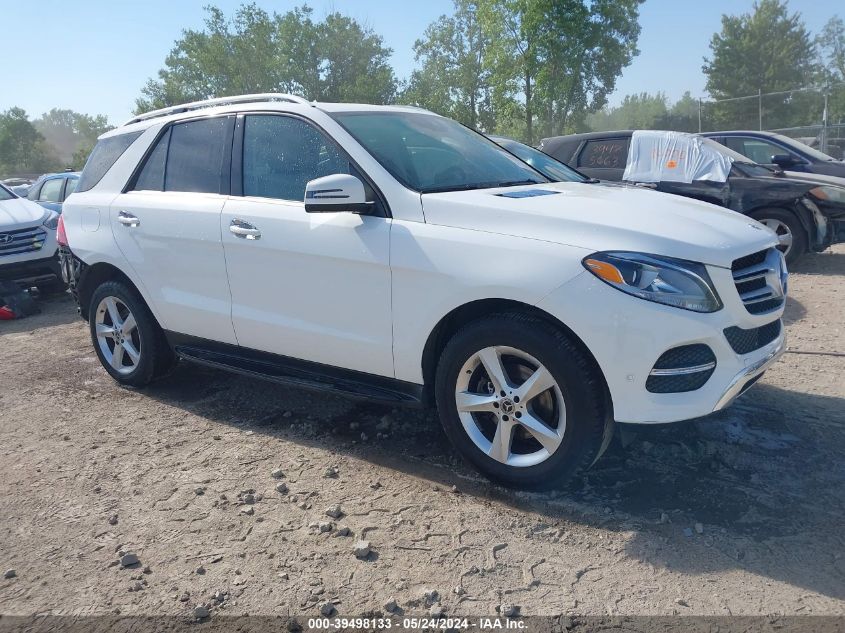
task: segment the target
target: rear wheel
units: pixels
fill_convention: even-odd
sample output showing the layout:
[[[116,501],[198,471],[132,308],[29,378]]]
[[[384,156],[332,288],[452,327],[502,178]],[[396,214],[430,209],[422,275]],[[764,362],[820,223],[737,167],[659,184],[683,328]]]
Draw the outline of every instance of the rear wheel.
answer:
[[[118,281],[108,281],[99,286],[92,295],[89,312],[89,322],[92,341],[99,360],[108,373],[121,384],[138,387],[146,385],[153,379],[166,373],[173,365],[174,357],[160,328],[143,300],[133,289]]]
[[[749,215],[774,231],[778,235],[779,243],[778,249],[782,251],[788,264],[792,264],[808,251],[808,236],[798,217],[790,211],[774,208],[756,211]]]
[[[564,333],[545,322],[523,314],[502,314],[488,317],[468,325],[456,334],[443,351],[436,378],[436,397],[442,423],[447,434],[461,454],[488,477],[506,485],[535,489],[555,487],[589,466],[600,455],[606,430],[602,385],[592,364]]]

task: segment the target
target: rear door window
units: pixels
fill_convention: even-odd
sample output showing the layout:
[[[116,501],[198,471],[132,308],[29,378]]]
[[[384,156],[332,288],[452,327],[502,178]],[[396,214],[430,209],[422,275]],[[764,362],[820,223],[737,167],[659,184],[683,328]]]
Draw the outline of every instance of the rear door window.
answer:
[[[203,119],[174,124],[165,130],[149,153],[132,187],[133,190],[215,193],[225,193],[223,183],[228,180],[228,157],[227,146],[230,142],[229,134],[232,116]]]
[[[76,190],[78,183],[78,178],[68,178],[66,182],[65,192],[64,199],[66,199]]]
[[[44,182],[39,194],[38,201],[43,202],[51,202],[58,203],[60,200],[64,179],[60,178],[53,178]]]

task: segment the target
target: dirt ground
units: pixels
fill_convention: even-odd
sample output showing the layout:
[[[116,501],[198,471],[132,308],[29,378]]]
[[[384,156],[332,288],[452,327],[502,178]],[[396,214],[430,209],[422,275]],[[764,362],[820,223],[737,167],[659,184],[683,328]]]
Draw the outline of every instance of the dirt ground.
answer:
[[[182,363],[169,379],[141,392],[118,387],[100,367],[70,298],[60,296],[43,300],[43,314],[24,320],[0,323],[0,573],[14,569],[14,577],[0,579],[0,613],[187,615],[206,604],[214,618],[221,614],[318,615],[328,602],[343,616],[381,611],[392,598],[401,612],[491,615],[502,605],[519,605],[522,614],[659,615],[845,614],[845,324],[845,246],[806,258],[793,270],[786,318],[790,352],[730,409],[708,418],[644,431],[611,449],[584,479],[566,491],[530,495],[493,487],[456,459],[432,412],[393,410],[260,382]],[[352,552],[356,541],[369,540],[372,551],[363,561]],[[141,563],[126,569],[120,566],[120,552],[136,553]],[[334,503],[342,507],[339,519],[325,516]]]

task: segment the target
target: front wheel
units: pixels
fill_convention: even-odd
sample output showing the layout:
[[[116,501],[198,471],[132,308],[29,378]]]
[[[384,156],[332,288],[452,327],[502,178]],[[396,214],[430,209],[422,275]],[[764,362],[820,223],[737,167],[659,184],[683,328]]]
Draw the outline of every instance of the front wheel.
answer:
[[[778,249],[784,254],[787,264],[791,265],[808,251],[808,236],[798,217],[793,212],[782,209],[773,208],[760,210],[750,214],[753,218],[771,229],[777,234],[779,241]]]
[[[124,385],[140,387],[166,372],[173,365],[174,357],[155,319],[141,297],[131,288],[119,281],[108,281],[99,286],[92,294],[89,312],[90,332],[95,351],[102,365],[115,380]]]
[[[491,479],[509,486],[537,489],[556,487],[594,463],[609,438],[602,384],[592,363],[561,330],[523,313],[492,315],[470,324],[456,333],[444,350],[438,368],[435,387],[439,414],[447,435],[464,458]]]

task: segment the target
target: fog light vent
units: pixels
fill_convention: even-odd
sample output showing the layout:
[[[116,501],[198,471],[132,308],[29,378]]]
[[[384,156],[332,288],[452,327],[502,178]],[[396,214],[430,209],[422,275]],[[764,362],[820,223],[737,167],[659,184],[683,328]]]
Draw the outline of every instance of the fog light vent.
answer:
[[[673,348],[662,354],[653,367],[646,382],[646,387],[649,392],[656,393],[675,393],[692,391],[701,388],[711,376],[716,366],[716,358],[710,347],[704,344],[694,344]]]

